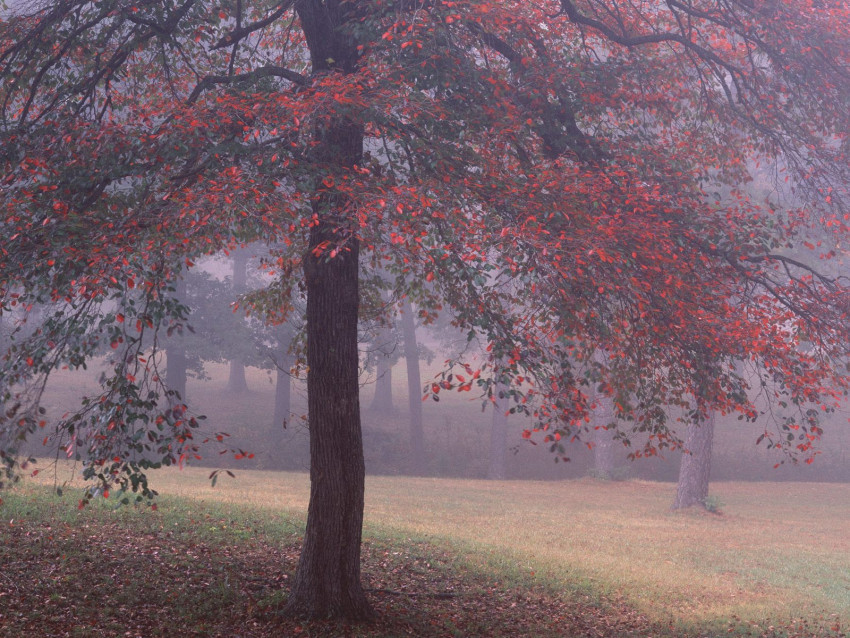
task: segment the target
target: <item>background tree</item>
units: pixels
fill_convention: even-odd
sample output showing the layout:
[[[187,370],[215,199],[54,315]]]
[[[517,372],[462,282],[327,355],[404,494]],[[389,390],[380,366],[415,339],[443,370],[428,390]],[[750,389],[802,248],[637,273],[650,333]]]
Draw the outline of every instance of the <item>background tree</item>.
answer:
[[[410,303],[406,299],[401,302],[400,315],[407,373],[410,438],[410,466],[413,474],[425,474],[427,463],[423,430],[422,409],[422,383],[419,364],[419,348],[416,336],[416,320]]]
[[[386,325],[382,323],[376,331],[374,340],[370,344],[370,359],[374,360],[375,374],[375,388],[372,400],[369,405],[370,411],[393,415],[395,411],[393,400],[392,370],[398,358],[400,349],[398,335],[392,324]]]
[[[165,347],[166,363],[166,385],[171,394],[171,400],[175,403],[185,403],[188,399],[186,390],[188,363],[182,325],[177,325],[169,336]],[[186,282],[182,277],[175,282],[174,299],[179,303],[187,303],[187,291]]]
[[[492,416],[490,438],[490,451],[487,478],[493,480],[502,480],[507,478],[506,459],[507,448],[509,439],[508,434],[508,412],[510,408],[506,387],[497,381],[493,384],[492,393]],[[494,374],[498,374],[498,368],[494,368]]]
[[[236,297],[245,293],[247,289],[249,253],[246,248],[238,248],[231,252],[232,268],[232,293]],[[241,353],[237,353],[230,359],[227,389],[232,392],[237,393],[247,392],[248,388],[245,372],[245,362]]]
[[[673,504],[671,509],[679,509],[699,505],[705,508],[709,493],[709,487],[712,447],[714,439],[715,413],[713,411],[704,415],[695,410],[692,417],[694,422],[688,424],[685,437],[676,494]]]

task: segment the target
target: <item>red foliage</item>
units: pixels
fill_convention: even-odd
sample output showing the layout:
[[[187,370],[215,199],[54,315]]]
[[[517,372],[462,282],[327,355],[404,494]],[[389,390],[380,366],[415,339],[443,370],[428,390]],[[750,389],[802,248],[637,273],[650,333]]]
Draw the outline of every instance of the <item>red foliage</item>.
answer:
[[[356,236],[369,264],[391,272],[429,317],[446,306],[459,324],[490,342],[491,362],[513,387],[514,406],[566,431],[580,426],[586,408],[582,382],[602,383],[616,392],[618,409],[661,446],[671,439],[660,410],[666,404],[756,414],[734,362],[747,361],[770,394],[799,410],[800,432],[776,442],[806,454],[818,434],[817,411],[832,407],[848,384],[841,361],[848,341],[847,289],[834,275],[847,230],[847,153],[850,20],[844,3],[634,3],[615,0],[408,3],[377,1],[345,4],[337,17],[340,42],[356,44],[357,60],[322,58],[322,72],[308,68],[321,46],[307,42],[291,3],[244,9],[199,2],[164,9],[157,3],[64,5],[10,18],[0,26],[3,121],[0,295],[4,312],[21,303],[50,303],[68,310],[68,321],[93,325],[101,301],[119,306],[98,329],[116,351],[116,384],[105,389],[103,402],[127,436],[146,404],[140,388],[160,384],[154,356],[140,357],[142,336],[159,325],[180,324],[182,311],[166,303],[168,283],[197,257],[256,239],[276,247],[269,269],[282,277],[274,297],[285,312],[310,229],[332,222],[339,240],[320,243],[314,251],[332,260]],[[93,350],[60,321],[3,362],[9,385],[49,371],[55,362],[84,360]],[[363,161],[353,166],[325,161],[316,133],[342,120],[364,135]],[[151,421],[174,423],[178,446],[160,441],[158,451],[181,463],[191,427],[172,413]],[[491,379],[477,372],[432,386],[492,392]],[[128,441],[114,433],[95,440],[92,453],[106,459]],[[604,350],[604,360],[590,366],[590,354]],[[339,208],[316,212],[329,201]]]

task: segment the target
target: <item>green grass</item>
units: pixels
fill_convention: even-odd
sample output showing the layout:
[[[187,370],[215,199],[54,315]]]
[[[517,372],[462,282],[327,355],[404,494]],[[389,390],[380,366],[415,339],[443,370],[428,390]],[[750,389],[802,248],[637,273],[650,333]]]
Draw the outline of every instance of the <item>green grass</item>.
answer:
[[[495,482],[428,478],[370,477],[367,481],[365,531],[366,547],[382,547],[390,558],[407,556],[398,567],[407,579],[417,576],[410,571],[421,563],[441,564],[442,574],[459,574],[461,589],[482,578],[513,592],[539,588],[555,599],[613,608],[618,619],[628,612],[656,629],[673,624],[672,634],[728,631],[730,623],[740,631],[762,635],[770,626],[788,628],[807,622],[803,636],[844,624],[850,617],[850,489],[848,485],[803,483],[718,483],[711,492],[724,504],[721,516],[698,511],[670,512],[674,485],[642,481],[602,482],[588,479],[560,482]],[[153,482],[163,494],[159,510],[186,523],[192,537],[214,545],[223,537],[233,544],[250,543],[259,528],[270,546],[291,544],[295,553],[309,494],[308,480],[305,474],[243,471],[211,488],[204,469],[158,471]],[[73,526],[73,502],[69,499],[47,511],[33,510],[34,517],[57,516]],[[110,516],[136,516],[130,507]]]

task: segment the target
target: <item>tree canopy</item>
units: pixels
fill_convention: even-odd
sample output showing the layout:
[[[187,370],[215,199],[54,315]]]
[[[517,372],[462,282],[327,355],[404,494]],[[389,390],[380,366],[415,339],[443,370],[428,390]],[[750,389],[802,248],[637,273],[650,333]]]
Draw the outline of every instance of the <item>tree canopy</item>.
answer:
[[[483,337],[518,410],[535,414],[554,447],[582,427],[588,379],[615,389],[618,413],[652,436],[644,454],[676,442],[664,406],[756,413],[733,360],[746,360],[759,370],[762,389],[788,405],[772,442],[807,455],[819,433],[818,412],[831,408],[846,388],[847,287],[826,263],[842,253],[848,221],[850,17],[846,3],[826,0],[567,0],[539,2],[468,0],[167,0],[15,2],[0,24],[0,130],[3,198],[0,219],[0,308],[16,322],[35,304],[51,309],[39,329],[14,339],[2,359],[2,450],[10,473],[19,441],[39,430],[38,391],[51,369],[82,366],[103,341],[117,346],[102,392],[57,426],[60,432],[87,431],[85,455],[102,481],[146,488],[140,473],[151,462],[176,460],[192,442],[193,421],[182,408],[165,407],[157,353],[148,333],[180,328],[186,312],[168,293],[178,272],[199,257],[246,242],[267,241],[277,282],[255,300],[277,320],[305,294],[313,491],[305,546],[289,609],[298,613],[369,616],[358,578],[363,466],[358,402],[356,336],[360,288],[390,274],[395,288],[416,301],[425,319],[449,311],[457,325]],[[430,390],[478,390],[491,397],[494,384],[486,370],[448,371]],[[607,355],[585,379],[580,365],[599,349]],[[754,198],[745,187],[756,178],[771,186],[764,198]]]

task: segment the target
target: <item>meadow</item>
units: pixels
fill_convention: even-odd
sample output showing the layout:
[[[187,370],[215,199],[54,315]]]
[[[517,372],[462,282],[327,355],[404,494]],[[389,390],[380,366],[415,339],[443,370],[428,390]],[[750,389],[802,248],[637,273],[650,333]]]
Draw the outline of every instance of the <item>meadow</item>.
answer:
[[[210,485],[211,466],[153,472],[152,485],[161,493],[156,509],[115,506],[114,494],[78,512],[80,467],[42,460],[39,475],[0,497],[0,636],[405,636],[842,636],[850,614],[850,484],[812,481],[846,467],[846,428],[831,429],[824,453],[813,466],[772,468],[777,458],[752,445],[753,431],[735,422],[721,425],[714,452],[719,476],[778,477],[770,482],[712,481],[711,498],[719,513],[701,511],[671,512],[677,456],[620,466],[632,480],[606,482],[586,477],[590,455],[581,443],[569,451],[573,462],[556,464],[542,446],[517,445],[522,422],[513,417],[509,475],[515,478],[545,477],[550,480],[485,481],[490,413],[481,411],[481,401],[453,395],[424,405],[430,477],[401,477],[407,458],[406,378],[398,365],[394,375],[397,412],[383,415],[363,411],[368,472],[362,576],[380,619],[368,627],[290,621],[277,615],[296,565],[309,492],[303,382],[293,383],[293,414],[282,450],[266,445],[274,389],[266,372],[248,368],[249,393],[237,395],[223,391],[227,366],[208,363],[209,381],[189,380],[190,401],[211,417],[203,429],[230,431],[229,443],[258,453],[239,462],[205,448],[203,463],[230,465],[237,478],[220,473],[216,487]],[[96,367],[84,374],[58,371],[46,397],[49,416],[56,416],[96,389]],[[280,460],[289,471],[264,470]],[[422,373],[426,380],[439,367],[436,362]],[[372,395],[368,379],[363,394]]]
[[[370,476],[367,483],[364,578],[388,624],[366,629],[298,625],[308,635],[456,635],[513,635],[518,622],[532,635],[612,635],[707,636],[722,635],[840,635],[850,615],[850,486],[841,484],[723,482],[714,485],[713,494],[722,502],[720,513],[669,510],[674,484],[638,480],[613,482],[584,479],[556,482],[498,481]],[[285,599],[285,580],[293,571],[308,495],[308,479],[304,473],[240,471],[211,488],[206,468],[159,470],[153,478],[162,495],[157,512],[110,507],[114,499],[98,499],[89,511],[76,512],[73,484],[66,485],[64,500],[43,493],[55,479],[44,471],[7,497],[0,540],[7,547],[13,530],[28,526],[35,530],[58,526],[84,533],[81,525],[125,525],[122,532],[110,527],[115,542],[133,545],[133,534],[144,541],[171,529],[186,531],[154,544],[196,548],[206,542],[214,555],[216,544],[232,548],[223,553],[237,555],[256,542],[288,548],[273,568],[279,583],[251,613],[267,610]],[[477,602],[488,614],[472,622],[451,614],[448,624],[432,624],[441,604],[454,611]],[[268,564],[244,567],[258,579],[268,576]],[[0,611],[9,594],[8,584],[0,578]],[[489,607],[496,603],[520,616],[501,616]],[[55,474],[61,482],[68,473],[64,465]]]

